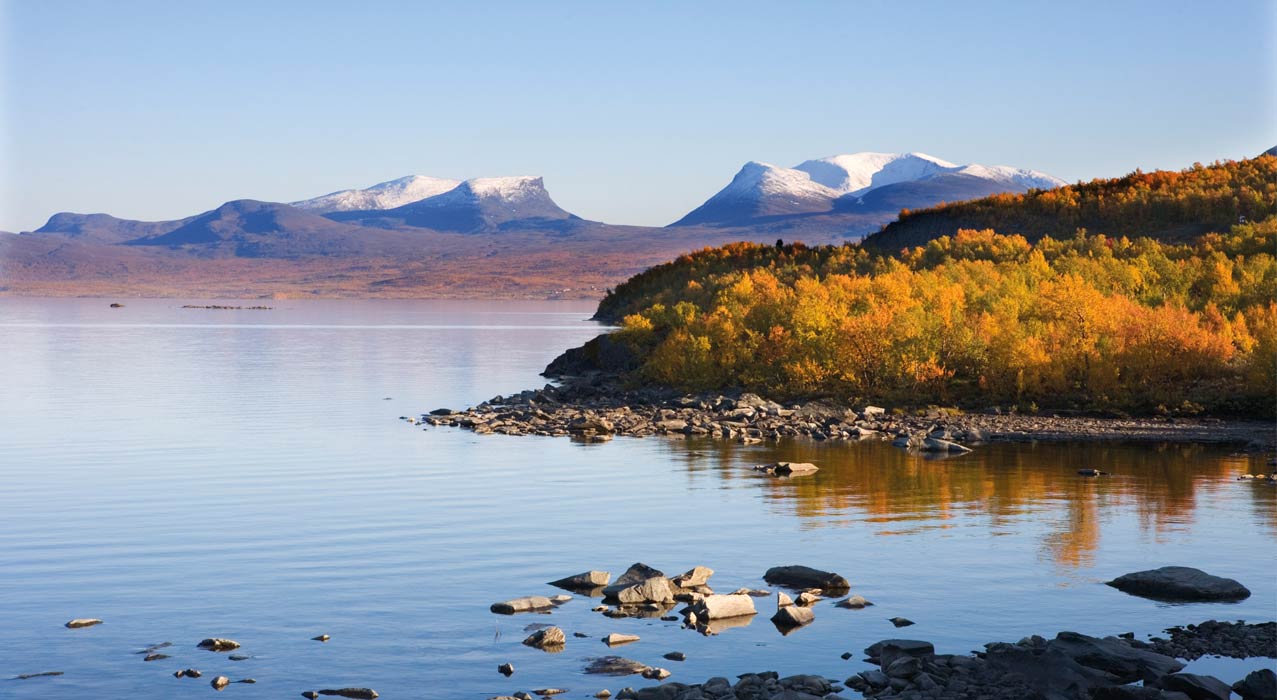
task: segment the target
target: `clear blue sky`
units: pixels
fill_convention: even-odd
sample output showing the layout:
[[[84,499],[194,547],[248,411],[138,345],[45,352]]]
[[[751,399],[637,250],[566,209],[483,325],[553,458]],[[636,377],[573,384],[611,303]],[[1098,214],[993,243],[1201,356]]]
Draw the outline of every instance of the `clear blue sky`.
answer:
[[[197,213],[236,197],[288,201],[414,173],[458,178],[539,173],[560,205],[583,216],[615,223],[665,224],[704,201],[750,159],[791,165],[808,158],[862,150],[926,152],[949,160],[1036,168],[1072,180],[1253,155],[1277,143],[1277,3],[1267,0],[1218,2],[917,2],[874,0],[815,2],[346,2],[13,0],[3,5],[0,230],[29,230],[57,211],[106,212],[129,218],[162,219]]]

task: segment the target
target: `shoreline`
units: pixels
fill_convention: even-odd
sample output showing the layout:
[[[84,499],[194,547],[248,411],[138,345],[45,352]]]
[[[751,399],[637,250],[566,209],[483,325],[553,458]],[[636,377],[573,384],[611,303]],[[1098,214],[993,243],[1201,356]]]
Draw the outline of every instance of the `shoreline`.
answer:
[[[406,420],[438,426],[455,426],[481,434],[530,435],[569,437],[588,442],[604,442],[615,436],[713,437],[751,444],[788,438],[805,438],[821,441],[890,440],[902,447],[934,452],[965,452],[967,447],[992,442],[1129,442],[1234,445],[1248,452],[1272,454],[1277,447],[1277,424],[1269,421],[1211,417],[1105,417],[958,412],[944,409],[909,412],[873,406],[852,408],[826,400],[782,404],[748,393],[686,395],[658,388],[623,389],[611,381],[574,379],[505,397],[499,395],[466,410],[437,409]],[[925,444],[928,439],[958,445],[953,450]]]

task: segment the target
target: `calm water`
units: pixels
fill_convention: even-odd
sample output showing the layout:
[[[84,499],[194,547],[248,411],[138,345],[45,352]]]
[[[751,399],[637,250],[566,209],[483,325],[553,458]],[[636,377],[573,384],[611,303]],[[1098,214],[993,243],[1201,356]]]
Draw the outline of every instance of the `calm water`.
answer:
[[[1145,632],[1210,618],[1264,620],[1277,617],[1277,489],[1232,479],[1263,462],[1200,447],[995,445],[946,461],[923,461],[882,444],[753,446],[653,438],[585,446],[554,438],[488,436],[409,426],[396,418],[540,385],[537,372],[560,351],[597,334],[587,303],[273,302],[274,311],[193,311],[174,301],[127,301],[124,309],[108,309],[106,300],[0,300],[0,677],[61,669],[65,677],[0,682],[0,698],[206,698],[212,675],[258,680],[226,689],[226,697],[289,698],[319,687],[370,685],[387,698],[479,698],[548,686],[569,687],[572,698],[650,681],[582,676],[583,659],[609,652],[597,638],[610,632],[637,633],[643,640],[613,652],[670,668],[682,682],[768,669],[845,677],[864,666],[838,657],[891,635],[930,639],[943,651],[966,652],[985,642],[1070,629],[1092,634]],[[774,607],[764,599],[754,623],[708,638],[657,620],[609,620],[582,597],[546,616],[497,617],[486,610],[496,599],[557,592],[542,582],[595,567],[619,573],[638,560],[675,574],[700,563],[715,568],[714,588],[761,587],[761,572],[774,564],[803,563],[838,571],[877,606],[856,612],[819,604],[815,624],[784,637],[767,621]],[[1255,594],[1240,604],[1163,605],[1124,595],[1099,583],[1123,572],[1168,564],[1194,565],[1244,581]],[[552,655],[522,646],[525,625],[550,622],[591,635]],[[753,475],[750,464],[781,458],[817,462],[818,475],[783,481]],[[235,638],[253,658],[239,663],[192,647],[206,635]],[[174,658],[145,664],[132,652],[167,640]],[[1204,662],[1195,666],[1227,676],[1268,662]],[[107,624],[80,631],[61,627],[72,617],[103,617]],[[1077,478],[1081,466],[1113,470],[1111,479]],[[206,673],[201,680],[174,680],[172,671],[191,666]],[[898,614],[919,624],[898,632],[885,619]],[[509,681],[494,670],[508,660],[517,668]],[[689,655],[683,664],[660,659],[674,649]]]

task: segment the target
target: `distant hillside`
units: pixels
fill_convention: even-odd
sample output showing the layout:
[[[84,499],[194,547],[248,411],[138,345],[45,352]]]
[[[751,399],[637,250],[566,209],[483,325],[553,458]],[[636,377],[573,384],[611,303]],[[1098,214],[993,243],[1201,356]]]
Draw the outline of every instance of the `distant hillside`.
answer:
[[[1277,210],[1277,158],[1267,153],[1249,160],[1218,162],[1208,166],[1196,165],[1182,171],[1135,172],[1127,176],[1016,194],[998,194],[974,200],[954,202],[919,210],[906,211],[880,232],[865,239],[865,245],[891,251],[922,245],[938,237],[955,235],[960,229],[992,229],[1003,234],[1019,234],[1034,242],[1044,237],[1069,238],[1080,229],[1111,236],[1148,237],[1169,242],[1188,242],[1207,232],[1226,232],[1234,224],[1266,218]]]

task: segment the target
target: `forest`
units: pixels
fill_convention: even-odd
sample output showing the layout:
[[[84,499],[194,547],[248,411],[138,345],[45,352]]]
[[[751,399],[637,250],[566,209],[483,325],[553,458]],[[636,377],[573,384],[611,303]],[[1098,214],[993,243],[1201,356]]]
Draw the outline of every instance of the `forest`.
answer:
[[[628,379],[696,391],[737,387],[779,398],[823,397],[894,404],[1184,414],[1273,415],[1277,408],[1277,229],[1271,178],[1262,206],[1238,202],[1250,214],[1210,214],[1212,230],[1187,244],[1091,233],[1081,229],[1032,241],[1024,235],[967,229],[892,253],[857,245],[807,247],[800,243],[769,245],[738,243],[702,250],[641,273],[606,295],[597,317],[621,326],[611,337],[639,358]],[[1273,171],[1277,158],[1266,156],[1226,168]],[[1156,183],[1166,177],[1154,172],[1146,176]],[[1196,186],[1183,191],[1193,200]]]

